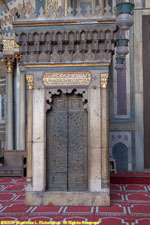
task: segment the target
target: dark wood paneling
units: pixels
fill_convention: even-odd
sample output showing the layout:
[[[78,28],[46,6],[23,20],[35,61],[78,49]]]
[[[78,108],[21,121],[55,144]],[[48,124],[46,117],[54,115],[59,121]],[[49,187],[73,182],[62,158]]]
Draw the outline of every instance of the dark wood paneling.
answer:
[[[86,191],[87,189],[87,123],[88,125],[87,118],[87,112],[83,107],[82,96],[73,95],[71,96],[68,95],[68,191]]]
[[[146,168],[150,168],[150,16],[143,16],[142,20],[143,34],[143,80],[144,98],[144,167]]]
[[[67,98],[65,98],[65,95],[60,95],[62,96],[57,96],[53,97],[52,109],[47,114],[47,186],[48,190],[53,191],[67,191]]]
[[[83,107],[82,96],[80,95],[69,94],[67,95],[62,94],[59,96],[53,96],[52,108],[47,114],[47,189],[51,191],[87,191],[87,134],[87,123],[87,111]]]

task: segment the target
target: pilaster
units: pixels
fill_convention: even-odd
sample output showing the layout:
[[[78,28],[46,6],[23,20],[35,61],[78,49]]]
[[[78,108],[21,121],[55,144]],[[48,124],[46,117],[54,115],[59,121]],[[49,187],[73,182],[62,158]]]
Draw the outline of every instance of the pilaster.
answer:
[[[33,132],[32,128],[33,122],[33,117],[32,113],[33,109],[33,77],[32,75],[26,75],[27,85],[27,137],[26,141],[27,155],[27,188],[28,190],[31,189],[32,183],[32,142]]]
[[[102,158],[101,168],[102,170],[102,188],[108,188],[109,186],[110,181],[108,180],[110,179],[109,172],[109,138],[108,140],[109,134],[109,113],[108,88],[108,82],[109,74],[107,73],[102,73],[100,78],[101,82],[101,131],[102,129],[101,138]]]

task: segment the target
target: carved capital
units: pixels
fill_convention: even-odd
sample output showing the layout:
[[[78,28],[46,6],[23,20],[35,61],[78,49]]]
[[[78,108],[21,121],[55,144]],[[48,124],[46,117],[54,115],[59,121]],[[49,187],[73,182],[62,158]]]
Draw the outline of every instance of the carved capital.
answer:
[[[34,79],[33,75],[26,75],[26,77],[28,89],[32,90],[33,89],[33,85]]]
[[[108,80],[109,75],[107,74],[101,74],[101,79],[100,77],[101,85],[102,88],[107,88]]]
[[[14,40],[12,39],[4,39],[3,42],[3,51],[5,52],[10,51],[14,51]]]
[[[21,62],[23,57],[22,55],[17,55],[16,57],[18,65],[21,66]]]
[[[13,72],[14,64],[14,58],[6,58],[5,60],[7,68],[7,73],[12,73]]]

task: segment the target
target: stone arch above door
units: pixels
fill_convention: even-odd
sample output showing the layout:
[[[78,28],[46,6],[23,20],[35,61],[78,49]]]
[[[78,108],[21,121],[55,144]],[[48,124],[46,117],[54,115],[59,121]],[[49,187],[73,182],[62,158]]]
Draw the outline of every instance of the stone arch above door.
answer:
[[[88,95],[86,87],[85,89],[78,89],[74,88],[66,89],[60,88],[58,89],[50,89],[46,90],[45,99],[46,97],[46,103],[45,110],[46,112],[51,109],[52,99],[53,99],[53,95],[60,95],[62,91],[63,94],[69,94],[73,93],[77,95],[82,95],[82,100],[84,105],[84,109],[87,109],[88,111]]]
[[[117,171],[119,172],[128,171],[128,150],[127,146],[120,142],[118,143],[113,146],[112,153],[114,157],[116,160]]]

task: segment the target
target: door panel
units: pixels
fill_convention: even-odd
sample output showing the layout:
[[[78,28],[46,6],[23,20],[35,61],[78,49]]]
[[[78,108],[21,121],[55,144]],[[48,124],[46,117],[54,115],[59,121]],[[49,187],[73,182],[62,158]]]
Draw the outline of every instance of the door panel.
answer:
[[[53,99],[52,108],[47,114],[47,186],[48,190],[55,191],[83,191],[87,190],[87,127],[87,112],[83,108],[82,97],[77,95],[66,95],[62,94],[59,96],[54,96]]]
[[[74,98],[67,96],[69,97],[68,102],[68,150],[68,191],[82,191],[87,190],[87,113],[83,108],[82,97],[80,96],[76,96],[75,94]]]
[[[58,96],[53,99],[53,104],[52,109],[47,115],[47,149],[48,147],[47,156],[47,186],[49,190],[54,191],[52,190],[59,191],[67,191],[67,102],[64,96],[60,97]]]

